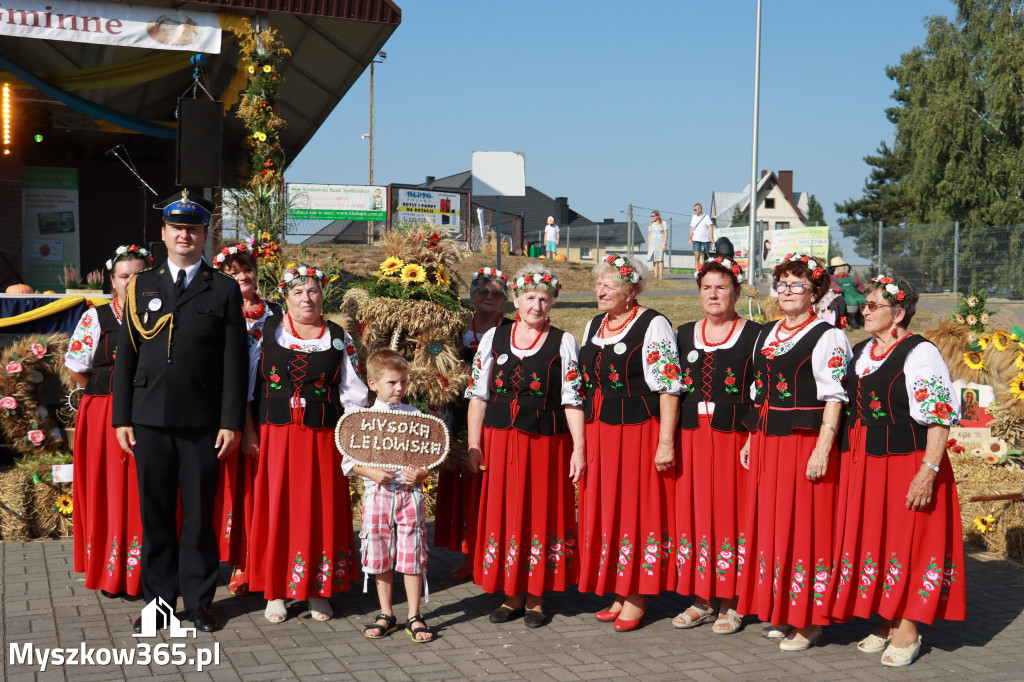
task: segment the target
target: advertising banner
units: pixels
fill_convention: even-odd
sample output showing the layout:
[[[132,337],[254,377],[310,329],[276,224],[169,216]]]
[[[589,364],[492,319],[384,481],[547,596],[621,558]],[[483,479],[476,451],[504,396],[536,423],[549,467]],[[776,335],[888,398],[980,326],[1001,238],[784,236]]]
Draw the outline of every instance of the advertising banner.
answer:
[[[63,265],[68,264],[80,270],[80,235],[77,169],[61,168],[23,167],[22,172],[23,258],[24,280],[38,290],[62,289]]]
[[[387,217],[386,204],[387,188],[379,186],[365,186],[289,183],[286,187],[290,204],[289,217],[294,220],[338,220],[361,221],[385,221]]]
[[[765,230],[762,235],[763,239],[771,244],[766,246],[768,250],[763,263],[764,269],[772,269],[789,253],[802,253],[813,257],[818,260],[823,267],[828,264],[829,240],[829,226],[813,226],[774,230]]]
[[[218,54],[221,49],[221,30],[216,13],[116,3],[84,2],[65,0],[11,0],[0,5],[0,35],[5,35],[39,39],[128,46],[146,49],[177,50]]]
[[[461,206],[462,196],[458,194],[416,189],[396,189],[395,194],[397,201],[392,224],[409,223],[425,223],[450,232],[461,232]]]

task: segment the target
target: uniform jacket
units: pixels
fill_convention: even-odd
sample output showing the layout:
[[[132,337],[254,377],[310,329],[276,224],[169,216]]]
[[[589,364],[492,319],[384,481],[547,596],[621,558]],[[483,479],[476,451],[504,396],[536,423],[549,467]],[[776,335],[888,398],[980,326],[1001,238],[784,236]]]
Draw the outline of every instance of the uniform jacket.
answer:
[[[248,382],[248,353],[241,295],[236,281],[203,263],[179,301],[166,263],[140,272],[133,280],[136,306],[133,315],[127,303],[118,341],[113,387],[113,426],[137,424],[169,428],[242,429]],[[151,330],[160,317],[173,313],[173,331],[168,324],[152,339],[143,339],[136,324]]]

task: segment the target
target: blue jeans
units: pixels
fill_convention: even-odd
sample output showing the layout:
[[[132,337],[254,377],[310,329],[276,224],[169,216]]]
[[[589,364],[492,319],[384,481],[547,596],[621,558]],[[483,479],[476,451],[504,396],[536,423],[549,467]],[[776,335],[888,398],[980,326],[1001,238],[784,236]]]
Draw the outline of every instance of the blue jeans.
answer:
[[[693,252],[695,255],[700,254],[707,256],[710,251],[711,245],[711,241],[697,241],[695,240],[692,242],[693,246]]]

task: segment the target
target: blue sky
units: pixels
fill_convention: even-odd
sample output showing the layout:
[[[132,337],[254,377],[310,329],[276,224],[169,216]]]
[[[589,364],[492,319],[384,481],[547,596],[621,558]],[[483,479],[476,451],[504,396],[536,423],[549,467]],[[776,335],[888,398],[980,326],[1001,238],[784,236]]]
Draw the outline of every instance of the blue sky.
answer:
[[[398,0],[404,20],[385,46],[387,61],[375,69],[375,183],[422,182],[427,175],[442,176],[469,169],[472,150],[512,150],[526,153],[527,183],[552,196],[568,196],[572,208],[592,219],[623,218],[628,204],[688,214],[695,201],[709,205],[713,190],[740,191],[750,178],[756,1],[752,0],[617,2],[606,0],[541,1]],[[763,5],[762,30],[759,168],[794,171],[794,190],[814,193],[834,222],[833,203],[860,195],[868,170],[862,159],[894,133],[884,114],[893,88],[884,67],[898,63],[901,54],[924,42],[926,16],[954,13],[953,3],[942,0],[865,0],[845,3],[816,0],[766,1]],[[368,76],[365,72],[285,174],[288,182],[365,184],[368,164]]]

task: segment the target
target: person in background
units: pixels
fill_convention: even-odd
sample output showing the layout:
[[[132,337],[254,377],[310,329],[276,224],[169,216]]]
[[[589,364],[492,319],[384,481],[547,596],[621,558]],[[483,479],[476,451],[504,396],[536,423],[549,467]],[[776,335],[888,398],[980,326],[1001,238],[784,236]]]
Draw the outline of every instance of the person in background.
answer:
[[[398,629],[393,609],[394,577],[395,572],[403,574],[408,607],[406,632],[415,643],[425,643],[433,640],[434,636],[419,611],[427,567],[426,512],[422,484],[429,472],[423,468],[390,470],[358,465],[346,456],[341,463],[346,475],[363,476],[364,490],[362,510],[361,554],[364,573],[374,576],[381,610],[372,623],[364,628],[363,635],[369,639],[382,639]],[[369,388],[377,395],[373,409],[418,413],[419,409],[401,402],[408,388],[410,364],[399,352],[388,349],[374,351],[366,360]]]
[[[248,550],[248,531],[252,521],[253,487],[257,461],[246,458],[245,453],[237,453],[221,461],[221,472],[214,512],[214,518],[218,532],[218,543],[221,561],[228,563],[234,569],[227,589],[233,594],[240,595],[248,592],[248,580],[244,568]],[[233,278],[238,284],[243,302],[243,312],[247,328],[247,337],[250,348],[259,341],[263,330],[262,322],[269,316],[282,314],[281,305],[260,298],[257,288],[257,263],[254,253],[245,242],[225,247],[213,258],[213,266]]]
[[[143,534],[135,460],[122,450],[111,422],[113,369],[129,281],[154,260],[147,249],[134,245],[121,245],[106,263],[113,297],[110,304],[86,310],[76,328],[65,356],[65,366],[78,385],[85,389],[76,415],[73,454],[73,483],[74,571],[85,574],[84,583],[87,589],[99,589],[105,596],[112,597],[122,593],[132,596],[141,595],[140,573],[141,543]]]
[[[648,257],[653,265],[653,277],[657,279],[664,279],[664,262],[668,240],[668,228],[662,219],[658,210],[652,210],[647,240],[648,250]]]
[[[246,333],[238,284],[201,260],[214,205],[204,198],[193,198],[186,189],[157,206],[163,213],[162,237],[169,256],[163,265],[140,272],[129,283],[114,372],[112,421],[123,449],[136,457],[143,530],[141,559],[142,585],[147,603],[159,598],[174,610],[179,590],[186,608],[198,631],[213,632],[221,625],[211,607],[217,584],[219,564],[213,510],[219,475],[219,461],[235,452],[246,414]],[[176,512],[180,498],[183,519],[180,540]],[[142,617],[132,625],[136,634],[142,631]]]
[[[559,243],[560,228],[555,222],[554,217],[549,216],[544,230],[545,250],[547,259],[553,259],[557,251]]]
[[[966,602],[962,522],[954,473],[945,449],[950,427],[958,421],[956,392],[942,354],[931,342],[908,331],[919,297],[914,287],[900,277],[876,277],[869,282],[864,308],[865,330],[872,336],[854,347],[849,369],[850,410],[844,434],[844,466],[840,472],[836,567],[829,600],[833,619],[841,620],[878,614],[883,618],[874,631],[857,645],[860,652],[880,654],[882,666],[906,667],[916,659],[921,647],[918,623],[930,624],[936,619],[965,620]]]
[[[710,216],[703,213],[701,204],[697,202],[694,206],[694,213],[691,218],[689,238],[694,254],[694,268],[695,272],[704,260],[711,249],[711,245],[714,240],[714,226]]]

